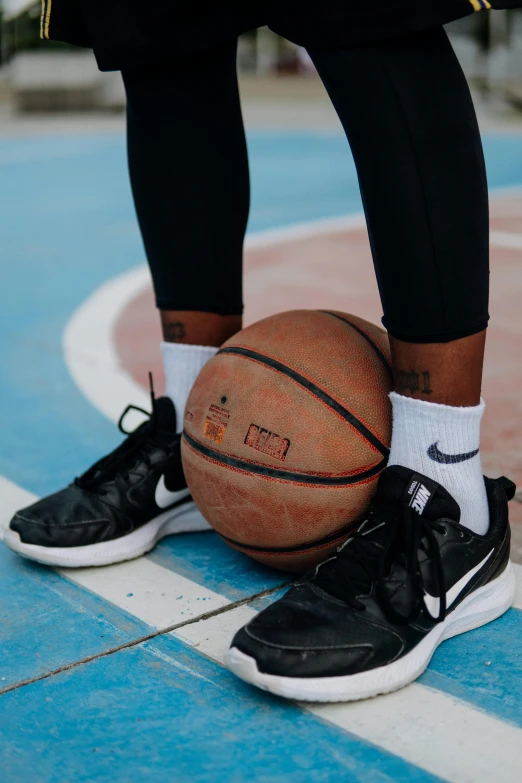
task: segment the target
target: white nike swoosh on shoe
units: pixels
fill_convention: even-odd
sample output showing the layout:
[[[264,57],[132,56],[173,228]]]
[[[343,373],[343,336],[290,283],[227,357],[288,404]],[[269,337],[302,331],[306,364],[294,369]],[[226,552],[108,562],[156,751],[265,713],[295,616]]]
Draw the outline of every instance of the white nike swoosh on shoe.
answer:
[[[171,491],[166,488],[164,475],[162,475],[158,482],[155,493],[155,501],[158,507],[164,509],[185,498],[190,495],[190,491],[188,488],[177,491]]]
[[[488,555],[476,566],[464,575],[446,594],[446,607],[448,610],[476,573],[483,567],[494,551],[493,548]],[[440,609],[440,597],[435,597],[424,591],[424,600],[426,607],[433,618],[438,617]]]

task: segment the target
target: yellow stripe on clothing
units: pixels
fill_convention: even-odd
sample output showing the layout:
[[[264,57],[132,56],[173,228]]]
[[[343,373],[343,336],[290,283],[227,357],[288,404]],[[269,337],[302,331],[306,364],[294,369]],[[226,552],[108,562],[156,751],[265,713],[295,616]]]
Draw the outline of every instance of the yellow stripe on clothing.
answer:
[[[52,0],[42,0],[41,20],[40,27],[40,34],[41,38],[49,39],[49,32],[51,12],[52,4]]]
[[[469,0],[475,11],[487,10],[491,10],[492,7],[490,2],[487,0],[482,0],[482,2],[479,0]]]

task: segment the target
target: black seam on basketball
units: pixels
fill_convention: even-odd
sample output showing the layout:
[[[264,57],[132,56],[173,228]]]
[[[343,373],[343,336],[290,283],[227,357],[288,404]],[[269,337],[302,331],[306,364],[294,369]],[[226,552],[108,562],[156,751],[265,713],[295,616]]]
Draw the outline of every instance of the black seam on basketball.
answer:
[[[360,470],[359,472],[354,471],[348,474],[335,474],[331,472],[304,471],[298,475],[308,475],[314,477],[330,477],[335,476],[343,478],[349,475],[352,476],[361,475],[364,471]],[[245,458],[242,461],[249,466],[260,467],[262,468],[267,467],[264,463]],[[221,457],[230,457],[231,459],[235,459],[235,457],[227,452],[215,452]],[[192,447],[188,440],[191,436],[187,436],[186,443],[187,447]],[[206,446],[200,441],[195,440],[195,442],[201,446]],[[210,459],[214,458],[210,456],[206,455]],[[384,464],[384,459],[380,464]],[[287,472],[292,473],[292,470]]]
[[[253,359],[284,374],[313,394],[339,415],[355,429],[376,449],[387,459],[390,450],[352,413],[324,391],[299,373],[278,361],[252,350],[238,347],[228,347],[220,350],[217,355],[222,354],[231,354]]]
[[[341,529],[321,539],[305,544],[289,547],[261,547],[242,543],[230,538],[219,532],[220,537],[224,539],[226,542],[249,552],[269,554],[295,554],[306,553],[312,550],[326,546],[342,538],[348,537],[358,523],[355,521],[350,523]]]
[[[282,480],[304,484],[326,486],[347,486],[360,483],[379,474],[384,468],[386,464],[386,459],[381,460],[378,464],[363,472],[348,476],[316,476],[309,474],[288,471],[247,461],[223,454],[197,441],[184,430],[183,437],[189,446],[204,456],[229,467],[239,469],[245,472]]]
[[[319,311],[334,317],[350,326],[372,347],[388,373],[393,382],[393,370],[385,355],[368,334],[354,323],[345,317],[330,311]]]

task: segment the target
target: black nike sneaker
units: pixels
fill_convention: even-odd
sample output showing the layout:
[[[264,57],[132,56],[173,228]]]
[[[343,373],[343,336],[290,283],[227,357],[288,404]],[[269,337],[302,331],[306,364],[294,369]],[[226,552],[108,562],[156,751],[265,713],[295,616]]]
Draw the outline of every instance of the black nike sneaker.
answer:
[[[321,702],[353,701],[396,690],[415,680],[426,668],[437,646],[445,639],[486,624],[503,614],[513,604],[515,587],[514,574],[509,560],[510,542],[507,502],[514,495],[515,485],[507,479],[485,479],[490,509],[490,527],[487,535],[479,536],[459,524],[460,510],[456,502],[442,486],[410,470],[393,465],[382,473],[371,509],[357,531],[342,545],[336,556],[316,568],[237,633],[226,656],[226,664],[237,676],[263,689],[291,699]]]
[[[135,558],[151,550],[161,538],[174,533],[209,530],[210,526],[198,511],[187,487],[181,462],[180,435],[176,433],[176,415],[173,403],[169,398],[155,399],[152,392],[152,414],[128,405],[119,422],[120,430],[129,436],[116,450],[99,461],[68,487],[17,512],[5,534],[4,541],[12,550],[28,558],[50,565],[66,567],[101,566]],[[129,434],[123,428],[124,417],[130,409],[138,410],[150,418]]]

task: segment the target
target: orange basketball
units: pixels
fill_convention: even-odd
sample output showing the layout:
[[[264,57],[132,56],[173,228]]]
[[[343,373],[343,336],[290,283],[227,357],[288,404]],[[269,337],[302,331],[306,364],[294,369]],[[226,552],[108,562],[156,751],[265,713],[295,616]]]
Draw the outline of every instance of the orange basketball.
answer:
[[[391,431],[391,406],[387,395],[393,386],[387,333],[361,318],[338,312],[300,310],[278,314],[251,325],[232,337],[202,370],[190,394],[185,411],[182,456],[188,486],[202,514],[229,545],[261,562],[282,570],[303,571],[331,555],[368,506],[388,454]]]

